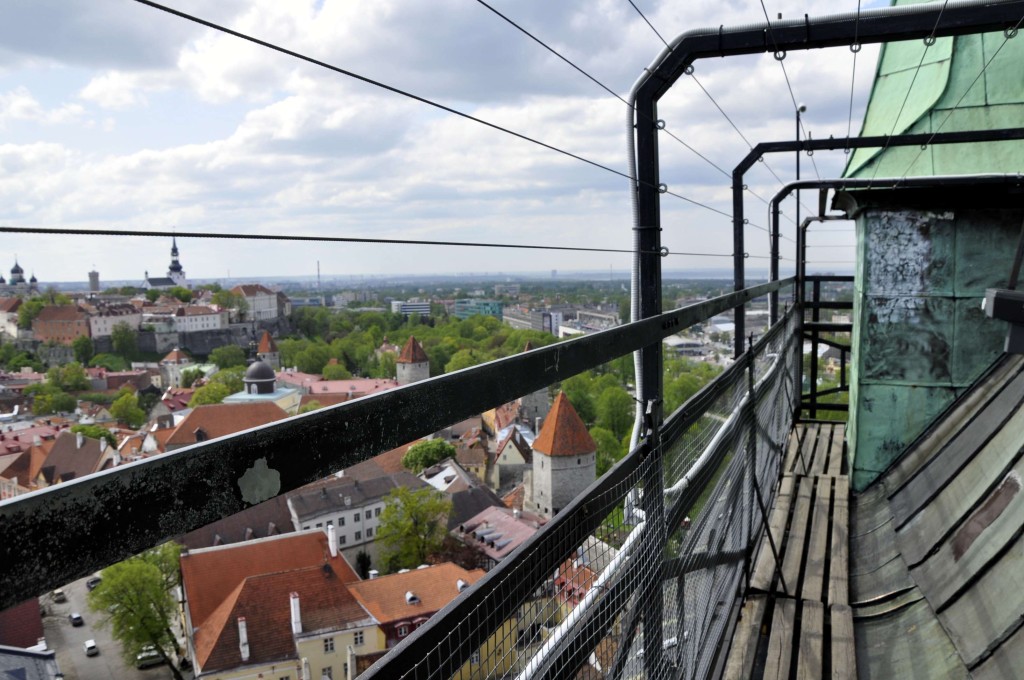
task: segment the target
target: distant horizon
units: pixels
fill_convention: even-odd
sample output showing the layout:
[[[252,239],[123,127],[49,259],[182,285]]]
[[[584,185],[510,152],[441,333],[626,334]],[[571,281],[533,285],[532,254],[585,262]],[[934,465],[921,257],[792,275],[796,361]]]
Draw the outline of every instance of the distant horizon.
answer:
[[[553,277],[551,271],[436,273],[416,274],[355,274],[346,276],[332,275],[320,277],[321,285],[367,285],[406,284],[418,282],[491,283],[530,283],[584,281],[610,281],[629,282],[630,270],[615,270],[609,271],[582,269],[578,270],[559,270]],[[189,285],[193,287],[217,283],[231,283],[256,282],[316,284],[318,277],[314,275],[277,275],[273,276],[201,277],[189,280]],[[662,270],[662,280],[733,280],[733,270],[725,268]],[[125,286],[140,287],[141,279],[118,279],[106,280],[100,279],[101,290]],[[42,287],[53,286],[66,289],[78,286],[88,288],[90,282],[86,280],[40,281]],[[813,273],[826,273],[838,275],[853,275],[853,269],[848,267],[827,269],[815,269]],[[746,279],[767,279],[769,275],[768,269],[747,269]]]

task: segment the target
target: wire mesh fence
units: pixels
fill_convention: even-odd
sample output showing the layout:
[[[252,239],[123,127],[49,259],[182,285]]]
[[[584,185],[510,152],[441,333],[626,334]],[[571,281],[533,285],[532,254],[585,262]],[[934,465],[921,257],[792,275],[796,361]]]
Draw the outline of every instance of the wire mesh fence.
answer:
[[[722,661],[764,508],[768,507],[796,405],[800,355],[798,315],[791,311],[727,370],[670,417],[658,432],[648,432],[637,448],[486,576],[457,610],[440,612],[418,638],[421,650],[411,665],[389,668],[387,657],[375,668],[377,677],[436,680],[483,678],[710,678]]]

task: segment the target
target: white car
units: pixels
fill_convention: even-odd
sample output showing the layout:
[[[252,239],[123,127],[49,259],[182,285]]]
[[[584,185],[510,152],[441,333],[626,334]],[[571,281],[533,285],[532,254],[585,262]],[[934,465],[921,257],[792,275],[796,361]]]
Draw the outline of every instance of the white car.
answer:
[[[99,650],[96,644],[95,640],[90,639],[85,641],[83,645],[86,656],[94,656],[99,654]]]

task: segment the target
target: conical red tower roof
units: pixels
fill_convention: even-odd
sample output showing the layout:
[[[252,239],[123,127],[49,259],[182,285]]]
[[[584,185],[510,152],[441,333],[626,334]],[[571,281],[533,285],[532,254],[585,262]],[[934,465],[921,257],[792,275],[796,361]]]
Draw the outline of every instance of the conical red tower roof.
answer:
[[[540,433],[532,446],[535,451],[551,456],[576,456],[594,454],[597,448],[585,425],[564,393],[560,392],[556,398],[546,418]]]
[[[410,336],[399,357],[396,361],[398,363],[428,363],[429,359],[420,343],[416,340],[414,336]]]

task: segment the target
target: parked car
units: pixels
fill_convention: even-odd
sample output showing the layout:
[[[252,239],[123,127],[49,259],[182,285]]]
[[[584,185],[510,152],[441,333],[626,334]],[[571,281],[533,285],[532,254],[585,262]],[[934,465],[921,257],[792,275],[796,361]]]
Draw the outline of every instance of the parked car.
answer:
[[[93,576],[86,581],[86,586],[90,591],[95,589],[102,581],[101,577],[97,576]]]
[[[84,620],[79,612],[73,612],[69,615],[69,619],[73,627],[78,627],[84,625]]]
[[[150,645],[146,645],[136,657],[136,668],[143,669],[163,664],[164,660],[154,646]]]
[[[99,654],[99,650],[96,644],[95,640],[90,639],[85,641],[83,645],[86,656],[94,656]]]
[[[67,597],[63,590],[58,588],[54,590],[51,594],[52,598],[55,603],[63,603],[67,601]]]

